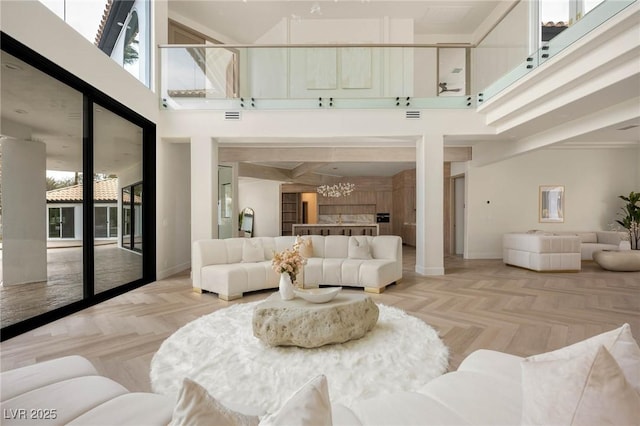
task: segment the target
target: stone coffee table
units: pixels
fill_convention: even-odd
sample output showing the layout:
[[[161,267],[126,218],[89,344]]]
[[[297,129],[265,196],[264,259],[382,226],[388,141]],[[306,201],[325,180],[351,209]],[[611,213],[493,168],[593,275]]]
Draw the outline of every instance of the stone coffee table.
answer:
[[[340,293],[330,302],[318,304],[311,303],[299,298],[287,301],[282,300],[277,291],[255,307],[252,320],[254,336],[270,346],[297,346],[305,348],[313,348],[334,343],[341,343],[362,337],[375,326],[378,319],[379,310],[377,306],[368,295]]]

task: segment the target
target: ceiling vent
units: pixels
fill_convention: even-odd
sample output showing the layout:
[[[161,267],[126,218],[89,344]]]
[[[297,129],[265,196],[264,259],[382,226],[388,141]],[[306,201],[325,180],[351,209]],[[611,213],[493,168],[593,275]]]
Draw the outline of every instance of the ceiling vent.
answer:
[[[225,114],[225,120],[240,120],[241,117],[240,112],[241,111],[226,111]]]
[[[420,119],[421,117],[421,111],[417,110],[419,111],[406,111],[406,119]]]

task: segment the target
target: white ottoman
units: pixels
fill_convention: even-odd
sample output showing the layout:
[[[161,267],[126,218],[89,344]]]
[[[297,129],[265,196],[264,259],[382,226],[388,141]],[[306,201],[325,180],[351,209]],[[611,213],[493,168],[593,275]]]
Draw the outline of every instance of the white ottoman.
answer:
[[[503,235],[503,263],[510,265],[517,266],[537,271],[569,271],[576,272],[581,270],[581,239],[576,235],[555,235],[543,233],[509,233]]]

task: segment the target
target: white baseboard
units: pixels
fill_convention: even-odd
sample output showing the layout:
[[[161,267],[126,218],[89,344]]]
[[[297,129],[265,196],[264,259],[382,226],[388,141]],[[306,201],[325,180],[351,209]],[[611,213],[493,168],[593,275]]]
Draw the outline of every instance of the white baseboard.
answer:
[[[444,267],[423,267],[416,265],[415,272],[421,275],[430,276],[441,276],[445,275],[444,271]]]
[[[167,269],[161,270],[157,270],[156,275],[156,279],[158,280],[166,278],[178,273],[186,270],[191,268],[191,262],[184,262],[186,263],[179,264]]]

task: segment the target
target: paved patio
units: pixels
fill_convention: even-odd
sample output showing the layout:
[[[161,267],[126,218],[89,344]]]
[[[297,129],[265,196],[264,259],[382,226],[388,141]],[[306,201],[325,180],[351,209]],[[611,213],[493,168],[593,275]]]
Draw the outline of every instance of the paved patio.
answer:
[[[48,242],[47,261],[48,280],[43,282],[4,286],[0,286],[0,326],[4,327],[82,299],[83,292],[82,283],[82,250],[81,241]],[[96,292],[101,292],[142,277],[142,258],[140,254],[119,248],[114,241],[97,241],[95,249],[95,280]],[[2,276],[2,253],[0,249],[0,280]]]

